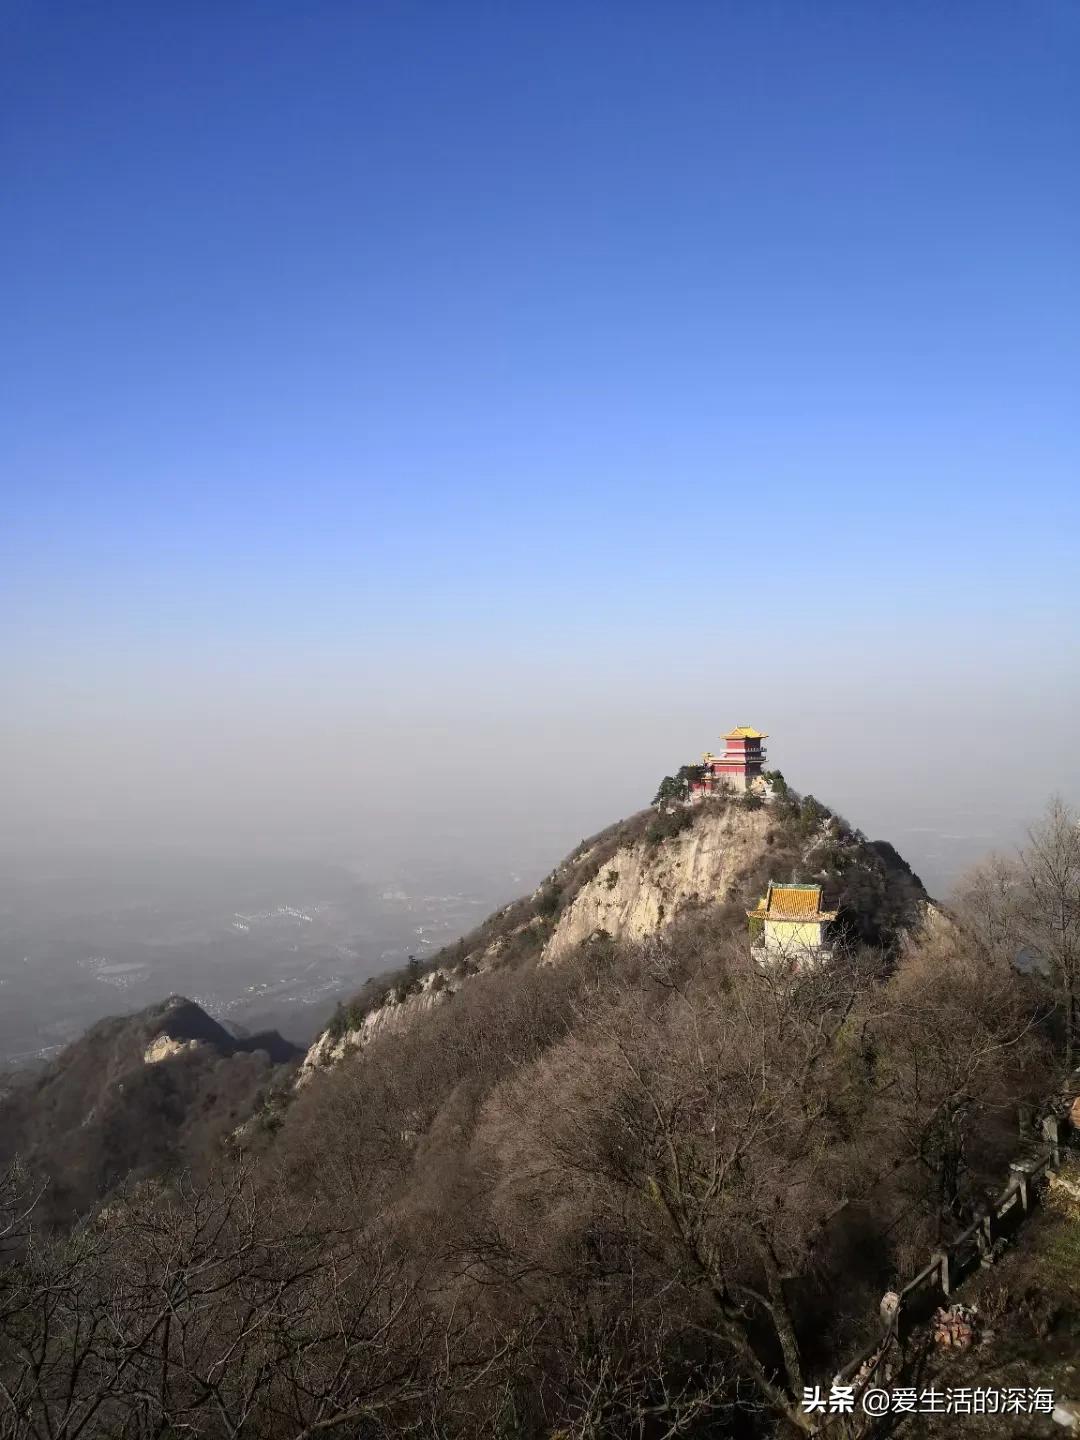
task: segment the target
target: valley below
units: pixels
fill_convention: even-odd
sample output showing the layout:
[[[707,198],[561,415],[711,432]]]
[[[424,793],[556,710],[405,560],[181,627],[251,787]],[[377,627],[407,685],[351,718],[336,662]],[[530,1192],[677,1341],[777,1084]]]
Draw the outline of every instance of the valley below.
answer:
[[[427,866],[370,879],[347,867],[308,861],[221,861],[163,855],[109,859],[23,860],[0,871],[0,1067],[21,1067],[49,1060],[100,1017],[136,1011],[174,992],[186,993],[211,1015],[241,1033],[274,1028],[303,1044],[323,1026],[337,999],[371,976],[423,957],[475,925],[493,904],[514,892],[516,876],[488,881]]]

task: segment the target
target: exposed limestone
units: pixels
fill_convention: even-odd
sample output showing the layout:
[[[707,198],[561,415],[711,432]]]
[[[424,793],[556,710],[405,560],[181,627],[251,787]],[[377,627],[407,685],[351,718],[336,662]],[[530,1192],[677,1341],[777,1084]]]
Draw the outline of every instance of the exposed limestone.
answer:
[[[370,1011],[358,1026],[335,1036],[330,1029],[323,1032],[312,1045],[302,1063],[296,1082],[299,1087],[307,1082],[316,1071],[334,1065],[351,1052],[365,1048],[376,1036],[404,1032],[423,1014],[448,1001],[455,991],[450,981],[460,985],[460,977],[452,975],[449,970],[437,969],[421,977],[416,991],[399,1001],[392,990],[387,992],[381,1003]]]
[[[759,868],[775,831],[791,845],[771,804],[753,808],[727,796],[723,803],[708,799],[695,806],[691,816],[681,807],[670,807],[666,815],[687,815],[685,829],[665,824],[665,815],[644,811],[584,843],[543,880],[528,901],[517,901],[492,915],[485,937],[455,955],[455,967],[436,970],[413,982],[413,992],[400,1001],[392,989],[373,1005],[360,1023],[339,1034],[327,1029],[310,1048],[300,1070],[297,1084],[366,1046],[379,1034],[402,1034],[425,1013],[454,994],[470,977],[509,963],[556,963],[598,932],[629,943],[642,940],[671,922],[687,904],[722,905],[729,900],[749,898],[740,892],[748,874]],[[826,814],[814,834],[803,838],[800,873],[818,874],[828,851],[851,841],[840,836],[837,821]],[[545,945],[539,941],[551,922],[550,896],[563,906]],[[849,865],[869,864],[855,847]]]
[[[760,859],[765,850],[767,833],[774,822],[767,807],[753,812],[731,805],[713,810],[704,805],[689,828],[656,844],[643,837],[618,851],[578,893],[564,911],[543,952],[543,963],[554,963],[600,930],[620,940],[641,940],[674,917],[679,908],[692,899],[713,902],[725,900],[729,887]]]
[[[175,1039],[163,1033],[157,1036],[146,1048],[143,1058],[146,1064],[155,1064],[185,1052],[197,1049],[201,1046],[202,1042],[196,1039],[186,1041]]]
[[[387,991],[378,1005],[367,1013],[360,1025],[335,1036],[329,1029],[321,1033],[309,1049],[298,1072],[295,1084],[299,1087],[306,1083],[316,1071],[333,1066],[350,1054],[362,1049],[379,1035],[404,1033],[424,1014],[449,1000],[469,980],[496,967],[503,951],[521,932],[540,923],[534,917],[495,939],[483,949],[467,954],[468,969],[465,973],[448,968],[438,968],[421,976],[414,992],[399,1001],[393,989]]]

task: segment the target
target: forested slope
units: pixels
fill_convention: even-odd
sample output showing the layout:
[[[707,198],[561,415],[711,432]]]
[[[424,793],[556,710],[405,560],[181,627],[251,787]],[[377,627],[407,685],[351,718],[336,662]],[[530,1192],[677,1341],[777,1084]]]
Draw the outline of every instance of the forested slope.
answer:
[[[33,1177],[13,1172],[0,1208],[9,1261],[0,1271],[0,1378],[15,1400],[0,1410],[0,1434],[94,1433],[141,1436],[185,1429],[212,1436],[636,1437],[780,1434],[805,1429],[801,1385],[826,1380],[875,1322],[879,1295],[921,1267],[928,1247],[962,1229],[1015,1150],[1018,1106],[1040,1106],[1060,1077],[1063,1039],[1059,993],[1011,964],[1018,935],[1035,944],[1036,911],[994,909],[1022,892],[978,876],[950,917],[928,906],[906,866],[817,807],[793,798],[766,823],[748,806],[762,849],[718,903],[687,901],[656,931],[635,940],[598,929],[551,964],[539,963],[560,916],[628,844],[663,848],[695,825],[727,823],[729,813],[645,816],[628,832],[587,844],[536,891],[441,959],[455,994],[371,1035],[266,1106],[202,1179],[142,1182],[65,1240],[32,1233]],[[846,924],[831,963],[808,972],[762,968],[749,956],[744,907],[766,878],[786,878],[789,865],[821,877]]]

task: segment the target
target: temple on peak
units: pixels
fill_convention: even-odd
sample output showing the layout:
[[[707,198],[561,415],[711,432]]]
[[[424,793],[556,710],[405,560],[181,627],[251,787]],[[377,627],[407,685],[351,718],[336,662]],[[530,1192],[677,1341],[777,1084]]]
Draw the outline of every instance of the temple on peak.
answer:
[[[724,735],[725,749],[722,755],[704,754],[701,767],[701,777],[690,785],[690,799],[701,798],[726,790],[741,792],[764,788],[763,771],[766,754],[762,743],[769,737],[751,726],[741,725]]]

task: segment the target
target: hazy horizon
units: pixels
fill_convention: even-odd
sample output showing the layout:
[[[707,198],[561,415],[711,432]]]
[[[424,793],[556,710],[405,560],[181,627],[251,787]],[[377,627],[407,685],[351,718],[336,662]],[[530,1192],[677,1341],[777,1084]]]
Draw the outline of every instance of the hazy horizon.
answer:
[[[85,738],[95,760],[44,799],[31,762],[12,768],[0,853],[70,856],[158,851],[209,857],[314,858],[383,881],[404,868],[476,875],[491,867],[509,877],[518,874],[532,885],[581,838],[648,804],[660,776],[720,745],[720,725],[748,722],[770,727],[769,756],[796,788],[817,794],[872,837],[892,841],[938,896],[981,853],[1014,846],[1054,792],[1072,801],[1080,789],[1072,745],[1072,700],[1048,686],[1013,699],[971,674],[967,691],[948,702],[937,687],[940,720],[914,701],[882,700],[878,691],[813,707],[777,695],[756,705],[722,700],[693,705],[695,684],[671,682],[672,704],[621,712],[597,698],[586,718],[552,705],[547,715],[489,715],[486,727],[448,725],[431,739],[348,727],[318,731],[297,722],[232,743],[195,725],[158,733],[158,747],[133,757],[130,746]],[[1050,718],[1028,729],[1032,703]],[[1031,749],[1025,767],[1012,765],[1017,746]],[[40,741],[43,764],[56,737]],[[411,774],[418,750],[426,756]]]
[[[1,67],[6,342],[0,360],[0,437],[5,455],[0,618],[5,700],[0,716],[0,855],[129,854],[162,847],[197,856],[312,858],[374,878],[407,869],[530,884],[581,838],[649,802],[657,781],[746,721],[770,732],[770,761],[868,833],[894,842],[936,894],[982,851],[1012,845],[1052,792],[1079,796],[1076,544],[1080,503],[1079,14],[1074,8],[631,5],[501,10],[481,4],[241,7],[116,4],[103,13],[63,4],[9,9]]]

